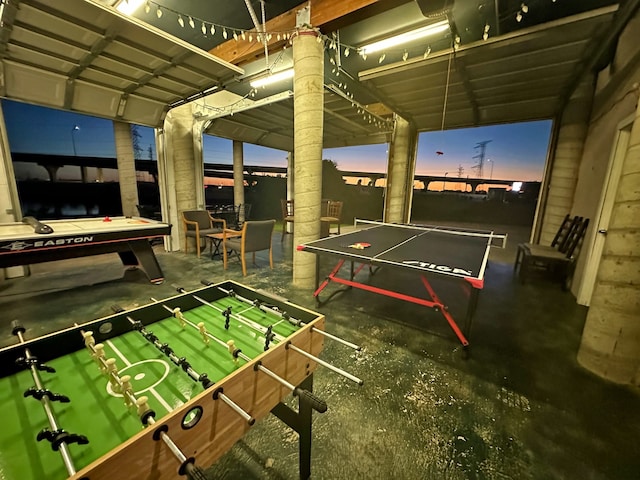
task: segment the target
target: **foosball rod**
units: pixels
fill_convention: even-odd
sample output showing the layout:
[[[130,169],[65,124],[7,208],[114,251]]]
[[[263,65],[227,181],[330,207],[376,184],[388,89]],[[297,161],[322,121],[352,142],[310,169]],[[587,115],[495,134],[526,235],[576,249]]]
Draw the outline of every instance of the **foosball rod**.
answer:
[[[93,333],[82,330],[80,332],[85,341],[85,345],[90,352],[93,358],[98,360],[102,365],[101,369],[109,375],[111,379],[119,385],[122,395],[127,398],[132,405],[137,405],[139,416],[143,426],[152,426],[156,423],[155,418],[155,411],[149,409],[144,396],[138,399],[130,388],[126,388],[123,381],[118,375],[116,370],[112,370],[103,355],[98,354],[93,337]],[[179,473],[182,475],[186,474],[191,480],[206,480],[206,476],[200,467],[194,465],[195,459],[192,457],[188,459],[181,450],[164,430],[161,427],[154,435],[154,440],[158,439],[156,434],[159,434],[159,436],[168,447],[172,453],[180,463]]]
[[[136,321],[131,317],[125,314],[125,318],[131,323],[133,328],[141,334],[147,341],[153,345],[176,365],[180,367],[187,375],[195,381],[200,382],[205,389],[214,385],[206,373],[198,374],[191,366],[185,357],[177,357],[171,347],[166,343],[162,344],[156,335],[146,330],[140,321]],[[249,413],[245,411],[219,389],[214,392],[214,399],[219,398],[246,421],[250,425],[254,424],[255,420]],[[115,313],[121,313],[125,311],[122,307],[113,304],[112,308]]]
[[[293,345],[292,345],[290,341],[287,344],[287,348],[290,348],[294,351],[301,354],[334,372],[356,383],[361,386],[364,382],[363,380],[329,363],[324,361],[317,357]],[[210,307],[218,311],[225,311],[218,307],[195,295],[191,294],[193,298]],[[267,329],[261,326],[257,327],[253,327],[249,326],[264,334],[268,334]],[[286,339],[280,335],[274,334],[279,341],[283,341]],[[185,289],[177,286],[177,290],[181,293],[187,293]],[[237,315],[235,317],[239,320],[241,320]]]
[[[326,412],[327,408],[326,403],[307,390],[294,385],[267,368],[261,362],[257,362],[254,366],[254,370],[260,371],[289,389],[292,393],[308,403],[314,409],[320,413]],[[247,363],[253,360],[245,354],[239,349],[235,348],[234,342],[229,343],[225,342],[209,332],[205,332],[206,336],[214,341],[227,350],[236,358],[240,358]],[[152,301],[160,304],[175,317],[197,330],[200,331],[199,327],[185,317],[178,307],[172,308],[152,297]]]
[[[238,314],[230,313],[231,317],[242,323],[248,327],[253,329],[265,336],[270,335],[279,342],[285,341],[285,337],[274,332],[270,332],[268,328],[258,324],[248,319],[243,318]],[[211,303],[192,293],[192,297],[201,303],[221,313],[225,314],[225,309],[219,307]],[[175,286],[176,290],[180,293],[189,293],[183,287]]]
[[[26,362],[29,366],[36,388],[40,391],[45,391],[44,386],[39,376],[36,357],[32,355],[29,349],[25,347],[25,356]],[[52,432],[62,432],[59,426],[52,410],[49,397],[45,394],[40,399],[47,417]],[[68,446],[63,440],[57,448],[60,453],[66,469],[70,476],[74,475],[76,471]],[[25,329],[18,320],[12,321],[12,334],[18,337],[20,344],[26,343],[23,336]],[[77,436],[78,442],[84,444],[88,443],[86,437],[81,436]],[[52,369],[48,371],[56,371]]]
[[[216,287],[221,291],[227,295],[231,296],[231,295],[243,302],[256,307],[263,311],[272,313],[279,316],[293,325],[298,327],[307,325],[306,323],[292,317],[285,312],[280,312],[277,308],[266,306],[256,300],[252,302],[251,300],[242,296],[231,290],[227,290],[221,287]],[[312,331],[322,335],[344,345],[359,351],[361,350],[361,346],[353,343],[331,334],[323,330],[311,327]],[[203,279],[201,282],[204,286],[210,286],[215,285],[214,283]]]

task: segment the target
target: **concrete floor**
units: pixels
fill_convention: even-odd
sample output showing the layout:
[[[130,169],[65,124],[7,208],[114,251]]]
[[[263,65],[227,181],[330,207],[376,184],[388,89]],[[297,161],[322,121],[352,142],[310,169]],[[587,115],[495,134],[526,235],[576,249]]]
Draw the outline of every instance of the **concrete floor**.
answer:
[[[167,279],[163,285],[151,285],[139,271],[123,271],[116,254],[35,265],[30,277],[0,281],[0,346],[14,344],[9,323],[18,317],[26,325],[28,338],[110,314],[115,302],[126,308],[149,303],[149,297],[164,298],[175,294],[174,284],[190,290],[199,287],[201,278],[216,281],[233,279],[257,289],[263,289],[325,314],[328,331],[363,346],[361,353],[327,340],[322,358],[366,380],[362,388],[320,366],[315,376],[314,392],[330,406],[325,414],[314,413],[312,467],[313,479],[640,479],[640,450],[638,446],[640,392],[633,388],[613,385],[585,371],[575,361],[586,313],[569,293],[562,292],[560,286],[543,280],[521,285],[512,277],[515,244],[528,238],[528,229],[498,226],[497,231],[509,230],[508,249],[493,249],[470,339],[470,358],[464,358],[459,343],[440,314],[422,307],[356,290],[337,296],[324,306],[316,307],[310,290],[291,287],[292,235],[281,242],[279,232],[274,237],[274,271],[270,271],[265,253],[258,254],[258,266],[249,266],[248,276],[243,278],[239,263],[233,262],[225,273],[221,261],[193,254],[156,252]],[[272,415],[259,423],[206,473],[212,479],[293,479],[297,478],[297,436]],[[434,282],[455,316],[463,305],[454,285]],[[376,281],[402,286],[406,293],[420,293],[400,278],[378,275]],[[323,274],[333,265],[322,261]]]

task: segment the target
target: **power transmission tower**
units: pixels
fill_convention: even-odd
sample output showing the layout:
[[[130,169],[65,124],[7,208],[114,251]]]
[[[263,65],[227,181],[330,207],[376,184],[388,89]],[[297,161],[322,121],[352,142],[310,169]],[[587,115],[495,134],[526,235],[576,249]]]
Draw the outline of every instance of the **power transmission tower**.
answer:
[[[483,178],[483,168],[485,160],[486,145],[493,140],[486,140],[481,142],[478,142],[474,148],[481,150],[478,154],[472,157],[474,159],[478,159],[478,163],[471,168],[475,170],[478,178]]]

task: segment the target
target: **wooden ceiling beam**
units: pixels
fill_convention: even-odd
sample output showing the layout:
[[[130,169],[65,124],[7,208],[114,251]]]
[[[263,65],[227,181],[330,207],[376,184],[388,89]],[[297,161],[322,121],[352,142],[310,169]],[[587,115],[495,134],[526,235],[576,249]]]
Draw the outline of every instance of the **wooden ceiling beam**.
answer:
[[[373,4],[381,0],[342,0],[337,2],[333,0],[309,0],[311,15],[311,24],[315,27],[319,28],[338,19]],[[237,41],[233,39],[219,45],[208,51],[213,55],[232,64],[239,65],[249,62],[261,57],[264,52],[264,45],[256,41],[250,42],[239,37]],[[301,5],[266,22],[266,32],[290,32],[294,30],[296,25],[296,12],[304,5]],[[269,50],[280,48],[285,44],[286,40],[277,41],[277,35],[273,35],[268,44]]]

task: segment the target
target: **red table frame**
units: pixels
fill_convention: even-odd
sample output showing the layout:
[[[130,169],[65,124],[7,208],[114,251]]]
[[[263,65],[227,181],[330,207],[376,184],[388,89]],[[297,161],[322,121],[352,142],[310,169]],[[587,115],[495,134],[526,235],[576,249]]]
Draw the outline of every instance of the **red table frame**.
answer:
[[[351,265],[350,280],[337,276],[346,261],[346,259],[340,259],[329,275],[320,284],[319,265],[320,255],[316,255],[316,288],[313,295],[318,304],[326,303],[336,292],[332,293],[328,299],[322,302],[319,297],[320,293],[332,282],[386,296],[435,309],[440,312],[447,322],[464,348],[469,346],[468,338],[470,333],[473,316],[477,307],[479,293],[484,285],[484,281],[472,278],[464,277],[464,281],[471,287],[466,313],[464,333],[448,310],[447,306],[442,302],[425,276],[420,274],[421,281],[430,297],[430,300],[401,293],[396,291],[385,289],[354,281],[354,277],[368,264],[371,274],[378,270],[372,270],[372,264],[362,263],[354,272],[354,260],[349,261]]]

